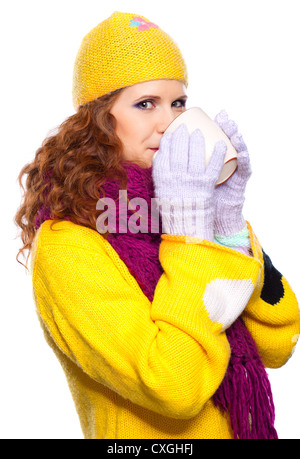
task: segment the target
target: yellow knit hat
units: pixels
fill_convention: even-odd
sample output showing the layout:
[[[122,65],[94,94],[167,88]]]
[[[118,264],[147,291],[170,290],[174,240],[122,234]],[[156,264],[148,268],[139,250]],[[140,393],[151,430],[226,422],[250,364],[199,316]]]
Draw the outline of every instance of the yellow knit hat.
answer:
[[[115,12],[107,19],[91,30],[84,38],[79,49],[75,62],[73,78],[73,102],[75,109],[88,102],[120,88],[147,81],[161,79],[170,79],[181,80],[187,87],[187,72],[185,63],[178,47],[174,41],[163,31],[158,26],[142,16],[128,13]]]

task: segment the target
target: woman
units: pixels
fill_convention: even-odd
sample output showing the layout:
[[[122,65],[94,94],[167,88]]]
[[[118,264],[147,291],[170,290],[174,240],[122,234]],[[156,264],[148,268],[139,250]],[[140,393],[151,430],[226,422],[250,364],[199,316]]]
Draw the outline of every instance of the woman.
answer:
[[[143,17],[125,13],[116,13],[94,28],[83,40],[75,62],[73,96],[76,112],[61,125],[57,133],[44,141],[33,162],[22,169],[19,180],[27,173],[25,198],[15,218],[22,230],[23,252],[28,249],[32,256],[31,268],[36,305],[45,336],[64,369],[80,420],[85,438],[170,438],[277,438],[274,422],[274,406],[265,367],[281,367],[291,355],[300,327],[298,303],[287,281],[272,265],[242,214],[246,183],[250,175],[249,155],[235,124],[222,112],[215,118],[238,151],[238,169],[226,183],[215,188],[226,150],[223,143],[216,144],[210,163],[205,168],[203,137],[198,130],[190,136],[182,126],[174,134],[162,136],[170,122],[185,110],[187,79],[185,63],[176,44],[160,28]],[[113,212],[104,213],[107,205],[112,203]],[[153,198],[160,212],[152,211]],[[169,208],[159,203],[172,203]]]

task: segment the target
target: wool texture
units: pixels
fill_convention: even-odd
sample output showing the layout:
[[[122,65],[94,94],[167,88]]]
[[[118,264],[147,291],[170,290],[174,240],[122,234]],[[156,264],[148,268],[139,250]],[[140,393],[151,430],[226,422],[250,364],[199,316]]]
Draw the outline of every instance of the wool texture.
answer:
[[[275,415],[274,405],[270,385],[266,371],[257,350],[255,342],[240,317],[225,331],[231,348],[231,355],[226,374],[213,399],[216,406],[229,414],[231,425],[235,439],[274,439],[278,438],[274,425]],[[140,287],[149,300],[152,301],[157,283],[163,271],[158,256],[161,239],[161,224],[156,233],[151,233],[151,212],[148,212],[148,233],[132,233],[129,226],[126,234],[118,232],[119,224],[119,214],[118,201],[121,184],[116,180],[109,180],[102,187],[105,194],[98,197],[110,197],[116,202],[117,229],[116,233],[109,233],[107,239],[127,266],[130,272],[136,279]],[[143,169],[134,164],[123,163],[128,176],[127,192],[128,200],[138,197],[144,198],[150,210],[151,200],[154,196],[154,187],[152,177],[152,168]],[[36,229],[44,221],[52,217],[50,212],[42,207],[36,220]],[[134,211],[128,210],[127,220],[133,215]]]
[[[226,332],[231,348],[231,358],[226,375],[214,398],[214,402],[223,410],[229,412],[231,423],[235,438],[244,439],[269,439],[278,438],[274,426],[275,412],[269,380],[256,348],[255,342],[240,318]],[[162,272],[158,258],[158,253],[160,241],[160,234],[144,233],[131,233],[129,228],[127,234],[113,233],[109,234],[108,240],[126,264],[132,274],[137,280],[145,295],[152,301],[156,285]],[[142,169],[135,165],[127,166],[128,186],[128,200],[138,196],[144,198],[150,207],[154,191],[152,177],[152,168]],[[106,195],[116,200],[118,196],[119,187],[115,181],[109,181],[104,187]],[[148,224],[150,229],[150,220]]]
[[[181,81],[187,86],[188,82],[186,65],[178,47],[171,37],[155,24],[144,17],[129,13],[114,12],[111,16],[88,32],[82,41],[75,60],[73,76],[73,104],[76,109],[90,101],[121,88],[148,81],[162,79],[173,79]]]

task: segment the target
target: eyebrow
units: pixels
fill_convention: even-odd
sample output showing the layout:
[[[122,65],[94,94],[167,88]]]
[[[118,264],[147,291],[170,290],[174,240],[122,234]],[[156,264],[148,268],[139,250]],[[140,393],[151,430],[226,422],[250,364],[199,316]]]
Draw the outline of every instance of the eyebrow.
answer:
[[[135,103],[142,100],[149,99],[160,101],[161,99],[161,97],[160,96],[150,95],[143,95],[134,101]],[[186,95],[182,95],[173,99],[176,100],[182,99],[187,100],[188,96]]]

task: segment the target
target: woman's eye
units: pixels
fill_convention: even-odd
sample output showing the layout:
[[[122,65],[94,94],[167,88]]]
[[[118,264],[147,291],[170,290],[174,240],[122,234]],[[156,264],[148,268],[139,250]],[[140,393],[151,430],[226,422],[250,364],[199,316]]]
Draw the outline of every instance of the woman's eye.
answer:
[[[178,108],[185,108],[186,105],[186,101],[184,100],[179,99],[179,100],[174,101],[172,104],[173,107]]]
[[[152,100],[145,100],[136,104],[135,107],[142,110],[149,110],[154,108],[155,106],[155,102]],[[186,104],[186,100],[183,99],[179,99],[172,102],[172,107],[177,108],[185,108]]]
[[[153,102],[149,100],[145,101],[142,101],[137,104],[136,107],[141,109],[145,110],[153,108]]]

